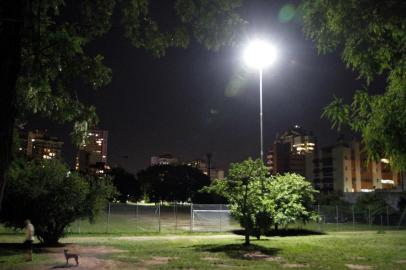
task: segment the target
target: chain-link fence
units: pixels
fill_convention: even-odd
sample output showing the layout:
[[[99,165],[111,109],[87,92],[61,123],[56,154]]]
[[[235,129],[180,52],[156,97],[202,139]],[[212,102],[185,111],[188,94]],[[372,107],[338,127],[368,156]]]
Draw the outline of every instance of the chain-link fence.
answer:
[[[319,222],[307,225],[306,227],[322,231],[325,230],[353,230],[384,229],[397,229],[406,228],[406,209],[396,210],[388,206],[386,207],[365,208],[361,209],[354,206],[328,206],[318,205],[313,208],[320,216]]]
[[[88,220],[79,220],[73,223],[67,230],[67,232],[74,233],[120,233],[161,232],[175,233],[183,231],[200,232],[222,232],[236,230],[241,228],[238,222],[233,218],[227,205],[221,204],[175,204],[155,205],[133,204],[121,204],[111,203],[106,208],[91,224]],[[289,225],[289,228],[298,228],[321,231],[327,231],[399,229],[406,228],[406,210],[395,210],[389,207],[360,209],[352,206],[336,206],[316,205],[313,210],[319,213],[319,221],[305,224],[299,223]]]
[[[227,205],[221,204],[191,204],[191,231],[230,231],[240,229],[240,225],[238,223],[231,215],[230,211]]]

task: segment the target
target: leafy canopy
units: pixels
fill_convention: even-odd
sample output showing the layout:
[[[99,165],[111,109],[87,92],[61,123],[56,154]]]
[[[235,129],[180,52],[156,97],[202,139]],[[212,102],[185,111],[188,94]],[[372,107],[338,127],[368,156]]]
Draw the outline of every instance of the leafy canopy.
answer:
[[[269,176],[269,172],[267,168],[260,159],[253,160],[251,158],[240,163],[231,163],[228,175],[225,179],[215,180],[210,187],[203,189],[204,191],[214,193],[224,197],[228,200],[231,213],[239,222],[245,230],[246,238],[246,244],[249,244],[249,236],[254,230],[256,226],[256,220],[257,216],[264,208],[264,198],[268,197],[271,178]]]
[[[141,185],[138,179],[134,175],[122,168],[118,167],[117,168],[113,168],[109,174],[112,178],[112,182],[114,186],[115,186],[117,190],[117,194],[114,195],[113,199],[118,201],[122,203],[126,203],[128,201],[132,201],[137,202],[142,196]]]
[[[228,201],[232,215],[237,219],[245,230],[246,238],[246,244],[249,244],[249,235],[254,234],[259,238],[261,234],[267,234],[272,224],[285,226],[292,223],[299,222],[307,222],[316,218],[317,214],[311,210],[312,205],[314,202],[314,195],[317,191],[314,190],[310,182],[306,181],[302,176],[295,174],[288,173],[283,175],[270,176],[268,169],[260,159],[255,160],[249,159],[239,163],[231,164],[228,176],[223,180],[217,180],[209,187],[204,188],[204,191],[218,194],[225,197]]]
[[[270,185],[270,190],[269,197],[264,199],[268,202],[267,204],[271,209],[272,217],[275,224],[286,226],[286,225],[298,222],[302,222],[304,223],[312,220],[316,220],[317,214],[312,208],[314,201],[314,196],[317,192],[309,181],[306,181],[304,177],[300,175],[292,173],[285,173],[287,174],[273,176]]]
[[[193,38],[209,49],[217,50],[227,45],[235,43],[240,27],[244,22],[235,10],[241,5],[241,0],[217,0],[213,1],[181,0],[172,1],[173,10],[164,11],[162,2],[149,0],[86,0],[76,1],[50,0],[32,0],[24,7],[26,13],[22,36],[22,61],[17,83],[18,118],[23,119],[30,114],[38,114],[59,122],[74,122],[74,143],[81,143],[89,126],[97,122],[95,107],[80,102],[80,90],[85,88],[98,89],[108,84],[111,79],[112,71],[103,64],[104,57],[100,54],[89,53],[87,45],[105,35],[113,26],[122,28],[125,36],[135,48],[145,49],[155,56],[164,56],[168,48],[175,47],[186,48]],[[172,17],[171,23],[160,22],[160,17],[152,15],[158,11]],[[0,16],[3,11],[0,5]],[[117,15],[118,20],[112,16]]]
[[[78,219],[88,217],[91,221],[99,211],[104,208],[107,202],[107,198],[113,194],[114,190],[109,178],[86,178],[74,172],[71,173],[66,165],[56,160],[34,160],[30,161],[20,160],[15,160],[9,172],[10,180],[4,200],[4,206],[0,220],[4,224],[9,227],[18,228],[24,228],[24,220],[30,219],[35,227],[35,232],[40,241],[47,244],[53,244],[58,242],[59,238],[63,236],[66,226]]]
[[[391,163],[396,169],[406,170],[406,144],[405,140],[406,126],[406,8],[406,2],[402,0],[386,1],[373,0],[369,1],[351,1],[305,0],[302,4],[304,27],[304,31],[307,37],[314,41],[319,52],[323,54],[337,50],[341,52],[342,59],[348,67],[359,73],[360,77],[368,84],[378,77],[386,77],[387,85],[384,93],[380,95],[369,95],[366,90],[357,91],[351,104],[345,104],[341,98],[336,98],[325,109],[323,116],[331,120],[334,127],[340,128],[342,124],[349,125],[351,129],[361,134],[370,159],[377,159],[381,157],[391,158]]]

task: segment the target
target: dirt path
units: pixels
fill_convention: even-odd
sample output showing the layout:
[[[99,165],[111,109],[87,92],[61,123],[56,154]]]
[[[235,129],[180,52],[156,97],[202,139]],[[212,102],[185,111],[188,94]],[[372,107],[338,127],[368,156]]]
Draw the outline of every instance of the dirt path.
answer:
[[[50,248],[45,248],[41,250],[41,253],[46,255],[50,257],[52,261],[41,265],[31,266],[26,270],[38,270],[61,269],[89,270],[97,270],[101,269],[112,270],[118,269],[122,270],[137,269],[132,265],[123,262],[115,261],[107,259],[103,259],[104,256],[110,254],[120,252],[125,252],[125,251],[105,246],[85,247],[74,244],[69,244],[64,247]],[[79,265],[76,264],[74,259],[70,259],[67,265],[64,254],[64,249],[68,249],[70,252],[79,254]]]
[[[68,243],[71,242],[77,243],[90,242],[96,239],[98,243],[107,242],[113,240],[139,241],[146,241],[150,240],[155,241],[163,240],[161,241],[170,240],[174,241],[177,240],[181,240],[204,239],[225,239],[236,238],[234,239],[242,238],[242,236],[231,234],[223,234],[219,235],[178,235],[156,236],[119,236],[107,237],[100,239],[97,239],[98,237],[70,237],[62,240],[62,242]]]
[[[108,237],[71,237],[63,239],[62,242],[67,244],[63,247],[49,248],[43,248],[40,252],[50,257],[51,258],[50,262],[26,268],[25,270],[39,270],[62,269],[89,270],[114,270],[118,269],[123,270],[130,270],[134,269],[141,270],[147,270],[151,266],[165,264],[171,260],[177,258],[155,257],[149,260],[142,261],[138,264],[121,262],[119,261],[107,259],[108,255],[119,252],[127,252],[127,251],[114,248],[107,246],[103,246],[103,242],[107,242],[113,240],[138,241],[157,241],[203,239],[241,238],[241,236],[228,234],[222,235],[183,235],[153,236],[130,236]],[[79,265],[76,265],[74,259],[70,259],[67,265],[64,255],[64,249],[68,249],[70,253],[75,253],[79,254]],[[80,243],[90,243],[98,242],[101,246],[81,246]]]

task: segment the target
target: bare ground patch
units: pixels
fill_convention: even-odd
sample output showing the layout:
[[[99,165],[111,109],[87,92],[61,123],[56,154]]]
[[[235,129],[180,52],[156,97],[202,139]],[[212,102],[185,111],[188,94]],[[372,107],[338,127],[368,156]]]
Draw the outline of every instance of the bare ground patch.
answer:
[[[177,259],[176,257],[163,257],[155,256],[150,259],[146,260],[143,260],[141,263],[142,266],[150,266],[161,265],[168,264],[170,260]]]
[[[201,260],[208,261],[220,261],[220,259],[221,258],[208,256],[206,257],[201,258]]]
[[[278,256],[274,256],[266,254],[260,251],[252,251],[254,252],[249,252],[244,254],[243,257],[247,259],[259,260],[276,261],[282,261],[282,258]]]
[[[350,269],[357,270],[366,270],[373,269],[373,267],[369,265],[365,265],[353,264],[345,264],[346,267]]]
[[[286,263],[281,265],[283,266],[281,267],[286,268],[304,268],[308,267],[308,265],[302,264],[290,263]]]
[[[134,269],[134,266],[128,263],[112,260],[100,258],[97,256],[120,252],[126,252],[121,250],[109,247],[104,246],[92,247],[85,247],[74,245],[68,245],[64,247],[46,248],[39,250],[41,253],[46,255],[50,257],[54,263],[46,263],[38,265],[34,267],[27,268],[27,270],[39,270],[62,269],[90,270],[97,270],[101,269],[110,270],[120,269],[121,270]],[[63,251],[64,249],[68,249],[70,252],[79,254],[79,264],[78,267],[72,258],[67,265]],[[143,269],[147,270],[147,268]],[[138,269],[142,270],[141,268]]]
[[[406,264],[406,259],[404,260],[399,260],[395,261],[396,263],[401,264]]]

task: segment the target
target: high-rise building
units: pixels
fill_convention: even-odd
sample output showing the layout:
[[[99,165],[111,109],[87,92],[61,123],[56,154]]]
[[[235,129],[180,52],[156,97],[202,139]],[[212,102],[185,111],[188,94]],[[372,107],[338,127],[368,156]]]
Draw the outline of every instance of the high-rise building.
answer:
[[[360,143],[356,141],[348,142],[341,140],[334,145],[327,147],[323,147],[314,162],[315,167],[314,172],[314,182],[315,188],[323,192],[366,192],[384,189],[395,189],[401,187],[400,175],[398,172],[392,171],[386,159],[382,159],[378,161],[373,161],[367,162],[367,158],[365,152],[363,151]]]
[[[107,163],[107,155],[108,135],[108,131],[100,129],[94,129],[89,131],[86,142],[80,146],[76,159],[76,170],[87,173],[96,174],[104,174],[108,168]]]
[[[159,165],[175,165],[179,163],[179,160],[171,154],[166,153],[161,155],[153,156],[151,157],[151,161],[150,165],[152,166]]]
[[[200,170],[207,175],[208,173],[208,165],[206,161],[202,159],[197,159],[190,161],[185,164],[192,167],[194,167]]]
[[[277,136],[275,143],[286,144],[290,145],[290,151],[293,153],[299,154],[313,153],[315,149],[316,139],[312,132],[308,132],[298,125],[294,125],[293,127],[288,130]]]
[[[308,179],[313,179],[313,160],[316,147],[316,139],[314,135],[306,131],[296,124],[294,127],[284,132],[280,135],[278,135],[272,146],[272,147],[267,156],[267,164],[272,174],[282,174],[287,172],[300,174]]]
[[[25,151],[26,155],[31,158],[50,159],[62,159],[61,154],[62,150],[63,142],[56,137],[49,136],[46,131],[41,131],[37,130],[35,131],[29,131],[28,134],[27,139],[22,140],[21,143],[20,151]]]
[[[202,171],[204,174],[209,176],[211,181],[215,180],[216,179],[224,179],[224,170],[214,167],[212,167],[208,165],[208,161],[201,159],[196,159],[186,163],[186,165],[194,167]]]

